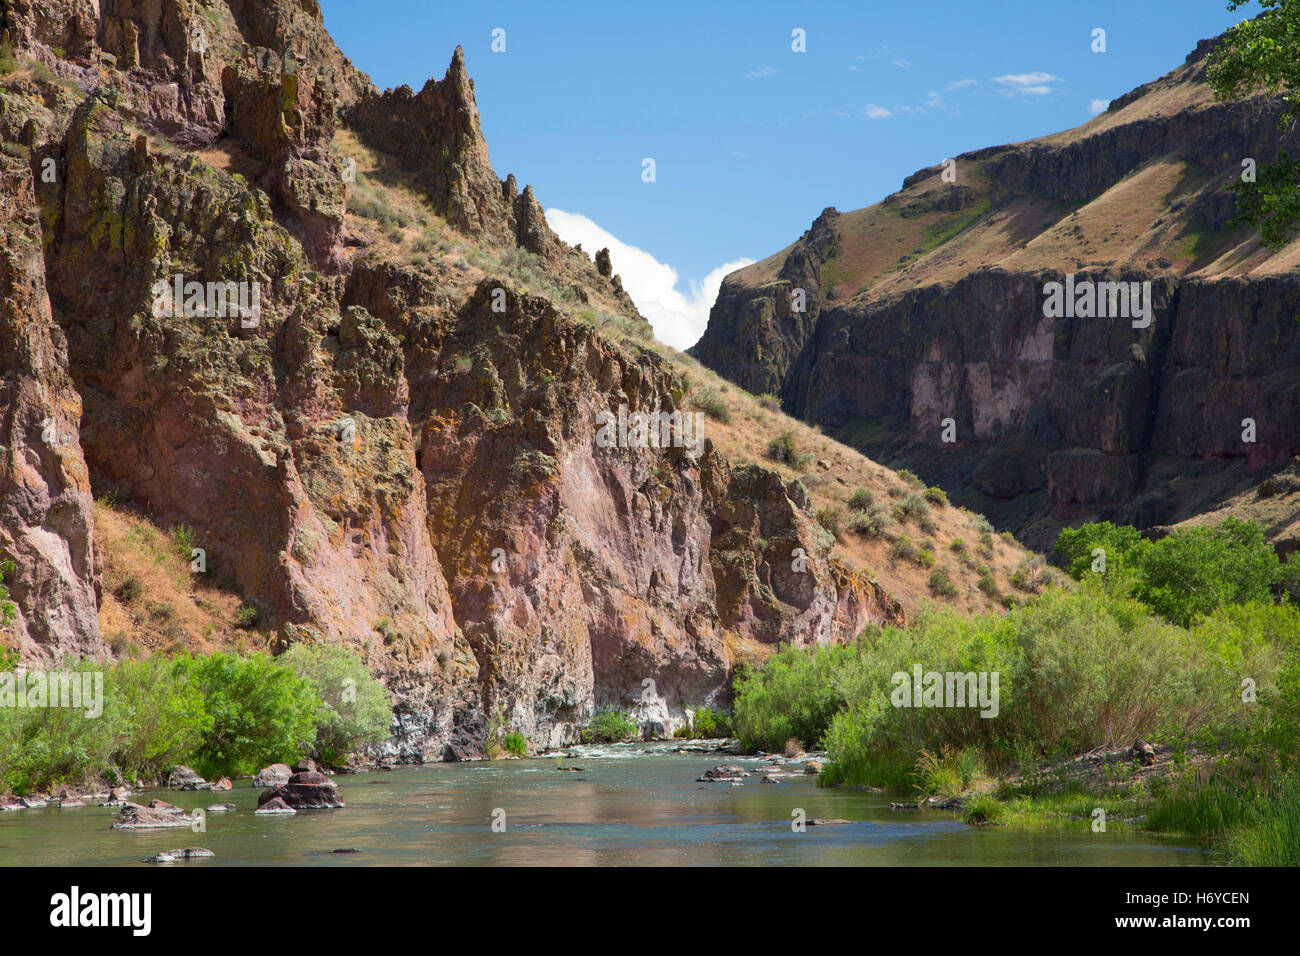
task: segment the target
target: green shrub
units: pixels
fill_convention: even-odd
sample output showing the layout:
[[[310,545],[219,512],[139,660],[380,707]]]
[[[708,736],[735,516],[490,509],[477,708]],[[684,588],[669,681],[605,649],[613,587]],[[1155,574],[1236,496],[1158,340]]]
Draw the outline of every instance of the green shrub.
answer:
[[[936,559],[933,551],[928,548],[921,548],[916,555],[916,562],[922,569],[929,569],[934,567]]]
[[[512,731],[505,736],[504,741],[504,748],[507,753],[516,757],[523,757],[527,756],[527,739],[523,734],[517,731]]]
[[[287,665],[261,652],[243,658],[222,652],[206,657],[183,656],[174,661],[178,672],[202,692],[205,710],[213,720],[195,751],[191,766],[208,779],[223,775],[246,776],[273,762],[293,763],[312,750],[316,737],[315,717],[323,705],[310,683]]]
[[[999,595],[999,589],[996,580],[991,571],[985,570],[979,574],[978,584],[979,590],[990,598],[998,599]]]
[[[637,726],[626,714],[615,711],[605,711],[595,715],[579,735],[584,742],[615,743],[635,738],[637,734]]]
[[[906,535],[902,535],[889,546],[888,553],[891,560],[896,561],[901,560],[916,561],[918,556],[917,551],[914,545]]]
[[[818,509],[817,516],[819,524],[838,539],[843,529],[843,515],[839,508],[832,507]]]
[[[862,784],[901,783],[922,750],[975,747],[992,768],[1011,764],[1016,758],[1016,741],[1032,741],[1037,753],[1060,756],[1079,753],[1101,746],[1126,746],[1139,736],[1154,741],[1256,739],[1263,748],[1273,736],[1270,710],[1282,711],[1282,703],[1258,708],[1241,707],[1241,674],[1255,675],[1262,701],[1279,699],[1284,649],[1300,643],[1300,609],[1262,605],[1223,609],[1189,631],[1152,616],[1139,601],[1113,594],[1098,583],[1071,590],[1052,588],[1006,614],[987,614],[969,618],[942,609],[922,613],[909,627],[867,631],[821,680],[846,702],[832,716],[824,741],[830,755],[826,781]],[[975,708],[898,708],[891,705],[892,675],[910,673],[917,662],[927,671],[1000,674],[998,719],[983,719]],[[738,715],[747,705],[742,694],[737,701]]]
[[[714,386],[706,385],[695,390],[690,399],[691,406],[704,412],[706,416],[721,423],[729,423],[731,416],[730,409],[726,401]]]
[[[810,453],[802,453],[798,447],[797,440],[793,432],[788,430],[781,433],[771,440],[766,450],[766,456],[772,460],[794,468],[802,468],[816,456]]]
[[[879,505],[872,505],[864,512],[855,513],[849,520],[848,526],[850,531],[860,534],[866,537],[878,538],[883,536],[888,526],[890,520],[884,508]]]
[[[250,605],[242,605],[237,613],[236,624],[238,628],[247,630],[255,627],[260,619],[260,613],[257,608]]]
[[[852,508],[861,511],[866,511],[873,507],[875,501],[874,496],[867,488],[858,488],[848,499],[847,504]]]
[[[731,736],[731,717],[724,712],[718,711],[707,706],[703,706],[692,714],[691,725],[691,730],[694,735],[703,738],[724,738]]]
[[[928,517],[931,512],[924,496],[916,491],[908,494],[895,508],[895,519],[901,522],[909,518],[915,518]]]
[[[931,593],[937,596],[953,596],[958,592],[948,572],[945,568],[940,567],[933,570],[929,579],[929,586]]]
[[[924,495],[925,499],[930,503],[941,506],[946,506],[948,503],[948,497],[946,493],[943,489],[936,486],[931,486],[925,490]]]
[[[1268,600],[1290,577],[1273,548],[1265,542],[1263,530],[1256,524],[1230,518],[1216,526],[1177,529],[1156,543],[1142,539],[1136,529],[1107,522],[1086,524],[1077,529],[1061,531],[1055,546],[1069,574],[1078,579],[1093,573],[1095,548],[1104,550],[1106,577],[1113,586],[1137,597],[1168,621],[1184,626],[1222,606]]]
[[[779,752],[793,736],[814,746],[820,741],[834,715],[845,703],[845,696],[838,686],[838,675],[848,670],[848,659],[860,653],[856,645],[831,645],[807,650],[788,647],[774,655],[760,668],[751,670],[736,681],[732,721],[733,730],[744,749]]]
[[[383,741],[389,735],[392,718],[391,703],[387,689],[374,678],[359,656],[347,647],[335,644],[296,644],[279,659],[305,681],[322,703],[315,717],[315,739],[312,755],[327,765],[341,765],[352,752]]]

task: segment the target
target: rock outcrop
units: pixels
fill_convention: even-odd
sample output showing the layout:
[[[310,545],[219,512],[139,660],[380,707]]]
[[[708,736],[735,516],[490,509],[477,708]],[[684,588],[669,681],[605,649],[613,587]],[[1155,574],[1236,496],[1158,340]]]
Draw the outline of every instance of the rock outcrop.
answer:
[[[3,550],[22,565],[12,588],[22,610],[16,641],[26,658],[105,652],[96,629],[89,487],[139,509],[159,526],[190,528],[211,576],[259,612],[262,640],[276,652],[303,641],[350,646],[394,694],[393,738],[374,756],[387,761],[480,757],[494,728],[522,732],[534,748],[569,744],[597,708],[638,709],[658,733],[671,733],[693,708],[723,700],[739,660],[770,646],[847,640],[868,624],[902,619],[902,608],[866,575],[833,561],[804,489],[760,468],[733,468],[716,453],[668,362],[652,350],[617,342],[595,328],[593,303],[630,328],[646,328],[612,270],[555,238],[531,189],[498,179],[489,162],[463,54],[458,50],[444,81],[380,94],[340,55],[324,32],[315,0],[132,3],[55,0],[61,24],[42,6],[13,0],[2,21],[20,62],[44,65],[0,86],[0,129],[6,141],[3,275],[5,491],[0,518]],[[347,212],[351,172],[337,151],[343,129],[357,148],[374,152],[494,267],[384,250]],[[677,443],[603,443],[601,417],[628,412],[677,423]],[[293,809],[295,788],[321,786],[312,772],[259,776],[266,809]],[[544,279],[548,298],[526,291],[511,262]],[[46,416],[65,445],[35,445]]]
[[[1036,547],[1049,547],[1062,524],[1088,519],[1115,520],[1145,528],[1187,519],[1266,476],[1261,469],[1300,453],[1300,289],[1294,246],[1276,253],[1259,247],[1256,235],[1228,227],[1235,207],[1231,189],[1245,158],[1268,163],[1283,143],[1277,97],[1260,96],[1229,103],[1213,102],[1204,83],[1204,43],[1181,68],[1111,104],[1109,111],[1081,128],[1040,141],[980,150],[908,177],[902,190],[875,207],[842,214],[827,209],[792,248],[726,278],[694,357],[752,392],[776,393],[789,413],[817,423],[890,467],[906,466]],[[1137,328],[1126,318],[1046,317],[1047,284],[1069,276],[1078,282],[1150,283],[1151,323]],[[797,291],[807,296],[803,312],[791,306]]]

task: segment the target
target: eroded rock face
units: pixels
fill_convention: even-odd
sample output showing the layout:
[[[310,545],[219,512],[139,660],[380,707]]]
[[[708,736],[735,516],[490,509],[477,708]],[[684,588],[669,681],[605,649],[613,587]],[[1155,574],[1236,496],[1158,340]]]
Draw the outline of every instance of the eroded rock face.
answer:
[[[725,279],[706,332],[690,354],[748,390],[778,394],[787,412],[846,433],[867,455],[894,467],[908,467],[1035,547],[1050,547],[1064,522],[1110,519],[1147,528],[1188,518],[1226,495],[1233,460],[1255,469],[1300,453],[1300,325],[1291,320],[1300,308],[1300,280],[1242,238],[1230,255],[1187,256],[1179,267],[1161,256],[1106,252],[1118,225],[1086,235],[1065,205],[1038,216],[1046,199],[1085,211],[1142,172],[1163,165],[1179,171],[1179,197],[1134,232],[1151,237],[1180,225],[1172,241],[1196,235],[1227,243],[1242,156],[1270,162],[1286,136],[1276,128],[1281,102],[1274,96],[1214,104],[1204,90],[1204,43],[1182,68],[1112,103],[1107,116],[1065,137],[979,150],[957,158],[955,167],[980,173],[934,191],[941,166],[918,171],[871,213],[896,225],[937,210],[961,213],[983,197],[971,220],[938,219],[939,227],[987,221],[1016,234],[1010,246],[985,238],[949,252],[942,244],[927,257],[918,251],[844,279],[852,297],[833,298],[818,276],[846,274],[855,267],[840,257],[840,215],[827,209],[775,268],[736,274]],[[1046,318],[1044,285],[1069,273],[1082,282],[1151,282],[1152,323],[1136,329],[1124,318]],[[809,293],[805,314],[790,308],[795,288]],[[1197,479],[1168,494],[1168,482],[1194,470]],[[1172,89],[1188,104],[1171,110],[1162,98]],[[1120,212],[1141,219],[1131,195]],[[1254,441],[1243,439],[1247,418],[1255,422]],[[1005,267],[1018,259],[1052,266]],[[1022,253],[1039,242],[1052,251]]]
[[[49,663],[67,654],[100,656],[95,586],[90,479],[80,441],[82,403],[68,370],[65,337],[52,319],[47,292],[39,209],[35,202],[31,168],[7,156],[0,156],[0,410],[0,557],[15,566],[6,579],[19,616],[14,629],[23,658]]]
[[[341,642],[354,649],[394,694],[393,738],[373,756],[387,761],[477,758],[494,726],[525,733],[534,748],[567,744],[598,708],[636,711],[647,728],[670,734],[690,710],[724,698],[741,648],[849,639],[867,624],[901,619],[901,610],[872,581],[826,559],[829,543],[803,490],[760,468],[731,469],[693,418],[689,447],[610,447],[596,439],[602,413],[686,414],[681,383],[656,353],[615,343],[501,277],[456,287],[439,264],[342,255],[344,180],[331,144],[340,121],[400,163],[427,169],[422,187],[465,233],[534,262],[580,302],[594,289],[639,321],[606,259],[600,267],[552,235],[533,192],[497,178],[488,161],[463,57],[421,93],[376,94],[333,50],[312,1],[216,4],[201,51],[190,42],[188,5],[109,3],[84,8],[88,44],[79,60],[54,55],[55,29],[32,7],[17,5],[21,50],[76,76],[102,67],[112,79],[82,94],[6,86],[0,129],[31,149],[31,166],[7,159],[4,271],[4,386],[12,481],[26,490],[4,498],[0,527],[29,577],[15,587],[24,655],[96,649],[88,482],[144,507],[159,525],[191,527],[213,573],[259,610],[278,650],[301,641]],[[67,458],[32,444],[32,423],[49,413],[70,426]],[[257,304],[243,311],[188,307],[190,281]],[[285,767],[265,805],[293,809],[292,788],[324,786],[309,772],[288,779]],[[175,146],[211,146],[244,165],[237,176]],[[31,182],[48,159],[55,176]]]

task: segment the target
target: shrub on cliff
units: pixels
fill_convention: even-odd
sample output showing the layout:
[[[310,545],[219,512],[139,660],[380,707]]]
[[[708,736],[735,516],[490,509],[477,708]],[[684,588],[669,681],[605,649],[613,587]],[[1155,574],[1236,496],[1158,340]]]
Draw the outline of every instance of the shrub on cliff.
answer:
[[[183,656],[175,661],[176,671],[202,692],[205,711],[212,717],[212,725],[203,734],[190,766],[209,779],[223,775],[248,776],[272,762],[294,762],[311,751],[316,739],[316,716],[323,704],[311,684],[285,663],[260,652],[243,658],[222,652],[206,657]]]
[[[699,388],[692,394],[689,401],[691,406],[704,412],[708,417],[724,424],[729,422],[731,415],[729,406],[715,387],[706,385]]]
[[[392,719],[391,703],[387,689],[375,679],[357,654],[344,646],[333,644],[297,644],[280,658],[308,683],[322,703],[315,716],[315,739],[312,755],[327,765],[338,765],[346,761],[348,755],[367,746],[380,743],[388,736]]]
[[[781,433],[771,440],[766,450],[766,455],[769,459],[796,469],[802,468],[815,457],[812,453],[804,453],[799,449],[796,437],[793,432],[788,430]]]

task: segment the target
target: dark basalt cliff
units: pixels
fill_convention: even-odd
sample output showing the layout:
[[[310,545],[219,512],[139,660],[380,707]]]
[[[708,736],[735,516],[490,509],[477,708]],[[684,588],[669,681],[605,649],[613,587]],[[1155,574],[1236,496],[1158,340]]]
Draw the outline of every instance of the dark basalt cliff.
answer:
[[[1260,249],[1253,235],[1228,227],[1235,208],[1230,186],[1247,158],[1268,163],[1279,150],[1278,101],[1267,97],[1215,104],[1204,87],[1204,42],[1182,68],[1112,103],[1108,112],[1080,129],[1030,143],[981,150],[956,158],[957,183],[944,181],[940,165],[920,171],[880,205],[845,215],[828,208],[794,247],[725,280],[705,334],[690,354],[748,390],[778,394],[785,408],[893,467],[907,466],[1037,547],[1048,546],[1063,523],[1099,517],[1148,527],[1183,520],[1264,477],[1272,465],[1300,453],[1300,261],[1296,244],[1275,254]],[[1043,287],[1069,273],[1078,280],[1151,282],[1154,322],[1141,330],[1122,318],[1046,318]],[[807,296],[802,314],[791,307],[796,289]],[[1255,420],[1255,441],[1248,441],[1243,419]]]

